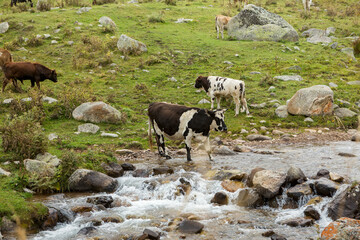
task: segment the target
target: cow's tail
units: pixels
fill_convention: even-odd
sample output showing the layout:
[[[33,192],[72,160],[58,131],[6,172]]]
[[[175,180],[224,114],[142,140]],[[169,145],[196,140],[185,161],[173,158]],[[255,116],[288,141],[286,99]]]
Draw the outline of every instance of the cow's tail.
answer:
[[[153,147],[152,132],[152,123],[150,117],[147,119],[149,119],[148,124],[149,126],[148,131],[149,145],[150,151],[153,151]]]
[[[13,62],[13,59],[11,53],[10,56],[10,62]]]
[[[215,29],[217,32],[217,15],[215,18]]]

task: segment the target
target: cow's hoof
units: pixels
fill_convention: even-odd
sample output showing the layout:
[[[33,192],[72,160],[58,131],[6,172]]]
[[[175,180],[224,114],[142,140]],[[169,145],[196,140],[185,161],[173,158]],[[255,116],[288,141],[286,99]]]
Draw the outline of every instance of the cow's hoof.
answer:
[[[172,158],[168,155],[165,156],[165,157],[167,160]]]
[[[187,159],[188,162],[192,162],[192,159]]]

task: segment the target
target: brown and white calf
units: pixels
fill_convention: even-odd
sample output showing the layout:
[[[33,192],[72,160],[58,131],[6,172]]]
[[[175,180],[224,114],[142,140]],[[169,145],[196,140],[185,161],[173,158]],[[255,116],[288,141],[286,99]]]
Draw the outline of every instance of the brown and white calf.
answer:
[[[227,127],[224,121],[224,112],[227,110],[219,110],[213,111],[191,107],[187,107],[182,105],[170,104],[161,102],[150,103],[148,110],[149,122],[149,138],[150,148],[152,148],[151,126],[154,130],[158,149],[160,155],[168,159],[172,158],[166,153],[164,136],[172,140],[185,140],[185,142],[187,153],[187,160],[191,162],[191,157],[190,153],[191,149],[191,142],[193,138],[195,138],[204,142],[206,150],[210,160],[212,160],[209,136],[210,130],[214,129],[217,131],[227,131]]]
[[[222,38],[223,40],[224,36],[223,35],[224,29],[227,29],[227,25],[228,23],[231,19],[232,18],[227,16],[221,15],[217,15],[215,18],[216,27],[217,33],[217,37],[219,40],[219,32],[221,32]]]
[[[244,81],[224,77],[214,76],[210,76],[206,77],[200,76],[196,79],[195,88],[202,88],[207,94],[211,99],[211,109],[215,108],[214,107],[214,101],[216,97],[217,103],[217,108],[220,109],[220,105],[221,97],[226,96],[232,96],[236,105],[235,112],[235,116],[239,115],[240,101],[242,106],[241,111],[242,112],[246,111],[247,116],[249,113],[245,96],[245,85]]]

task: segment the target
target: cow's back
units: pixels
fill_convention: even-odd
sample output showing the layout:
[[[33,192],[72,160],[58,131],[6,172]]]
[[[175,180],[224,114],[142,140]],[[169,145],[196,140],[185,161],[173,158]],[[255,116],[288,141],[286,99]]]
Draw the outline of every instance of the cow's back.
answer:
[[[4,65],[4,71],[6,78],[28,79],[32,79],[35,75],[36,73],[36,69],[33,63],[27,62],[9,62]]]
[[[155,121],[160,130],[171,136],[178,132],[180,124],[180,119],[183,114],[184,113],[188,111],[197,108],[192,108],[180,105],[164,103],[162,102],[155,102],[157,103],[152,103],[149,105],[148,112],[149,118],[153,121]]]

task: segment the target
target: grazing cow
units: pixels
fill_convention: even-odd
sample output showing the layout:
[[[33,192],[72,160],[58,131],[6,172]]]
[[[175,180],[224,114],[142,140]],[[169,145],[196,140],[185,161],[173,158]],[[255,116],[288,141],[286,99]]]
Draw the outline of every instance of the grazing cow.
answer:
[[[310,8],[312,1],[313,0],[302,0],[305,12],[310,12]]]
[[[227,25],[228,23],[231,19],[231,17],[221,15],[217,15],[215,18],[216,27],[217,35],[217,39],[219,39],[219,32],[221,32],[222,38],[223,40],[224,36],[223,35],[224,29],[227,29]]]
[[[245,83],[242,81],[224,77],[212,76],[205,77],[199,76],[196,80],[195,84],[195,88],[203,88],[204,90],[211,99],[211,109],[213,109],[214,101],[216,97],[217,103],[217,108],[220,109],[220,101],[222,96],[232,96],[236,105],[235,112],[235,116],[239,115],[240,99],[242,107],[241,112],[246,111],[247,116],[249,113],[245,96]]]
[[[54,82],[57,82],[57,74],[55,70],[52,70],[38,63],[24,62],[9,62],[4,65],[3,69],[5,77],[2,90],[3,92],[7,84],[11,81],[13,81],[14,86],[17,87],[17,80],[23,82],[23,80],[31,80],[31,87],[34,87],[36,82],[37,87],[40,89],[40,82],[44,81],[44,80],[48,79]]]
[[[8,51],[4,49],[0,48],[0,66],[2,69],[4,65],[9,62],[12,62],[12,57],[9,51]]]
[[[190,154],[192,138],[197,138],[205,143],[205,149],[207,152],[210,160],[212,160],[210,143],[209,138],[209,134],[210,130],[214,129],[217,131],[228,131],[224,121],[224,112],[227,110],[221,110],[211,111],[206,109],[202,109],[173,104],[170,104],[162,102],[150,103],[148,110],[149,122],[149,137],[150,149],[152,146],[151,125],[153,128],[155,133],[158,150],[160,155],[168,159],[172,158],[166,153],[164,137],[165,136],[172,140],[183,140],[184,138],[187,152],[187,160],[191,162],[191,156]]]
[[[17,6],[15,5],[19,2],[20,3],[21,2],[25,2],[29,1],[30,2],[30,6],[33,7],[33,5],[32,0],[11,0],[11,5],[10,3],[11,7],[13,6]]]

